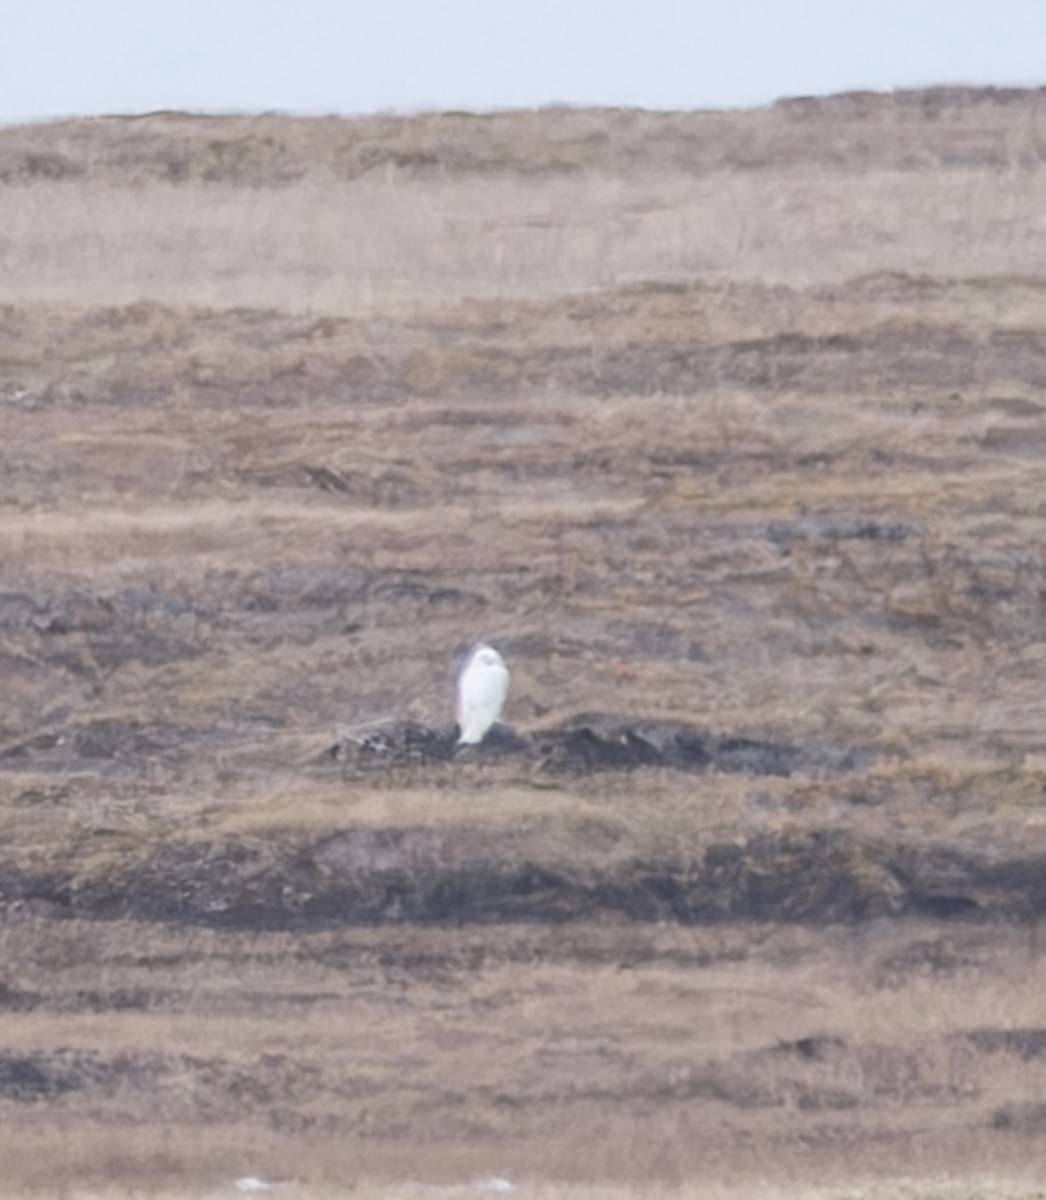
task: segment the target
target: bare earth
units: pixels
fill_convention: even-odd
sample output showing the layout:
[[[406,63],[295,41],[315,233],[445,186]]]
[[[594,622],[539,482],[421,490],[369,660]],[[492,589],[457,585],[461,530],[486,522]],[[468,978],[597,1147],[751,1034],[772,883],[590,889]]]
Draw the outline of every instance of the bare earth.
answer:
[[[276,1180],[287,1198],[357,1189],[382,1196],[483,1194],[510,1180],[520,1195],[925,1196],[1037,1196],[1046,1162],[1046,745],[1046,394],[1046,125],[1040,93],[943,91],[796,101],[745,114],[540,113],[312,121],[152,115],[0,130],[0,900],[0,1159],[7,1188],[233,1194],[238,1176]],[[506,730],[480,751],[452,756],[452,661],[477,636],[496,643],[513,669]],[[359,746],[376,729],[389,749]]]

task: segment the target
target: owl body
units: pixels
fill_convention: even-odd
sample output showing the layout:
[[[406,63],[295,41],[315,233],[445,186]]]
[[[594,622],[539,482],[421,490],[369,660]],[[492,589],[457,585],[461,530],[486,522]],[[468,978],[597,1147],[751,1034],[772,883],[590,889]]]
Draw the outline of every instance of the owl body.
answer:
[[[459,733],[458,745],[474,745],[481,742],[489,730],[498,720],[506,698],[509,684],[509,672],[500,654],[490,646],[481,643],[474,647],[458,679],[457,718]]]

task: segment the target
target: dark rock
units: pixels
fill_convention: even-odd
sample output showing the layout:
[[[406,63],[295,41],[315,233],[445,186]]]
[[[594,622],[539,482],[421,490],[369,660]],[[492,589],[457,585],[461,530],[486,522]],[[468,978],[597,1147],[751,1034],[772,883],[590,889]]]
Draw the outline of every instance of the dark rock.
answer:
[[[526,738],[503,725],[495,725],[478,746],[456,747],[456,730],[433,729],[416,722],[391,720],[360,727],[339,729],[337,743],[331,747],[330,756],[369,769],[426,763],[517,756],[530,758],[538,768],[554,772],[577,773],[657,767],[696,772],[714,768],[725,772],[769,776],[788,776],[795,773],[822,774],[852,771],[872,761],[877,752],[863,747],[842,749],[807,745],[791,745],[742,737],[718,737],[682,722],[636,719],[606,713],[586,713]]]
[[[64,1050],[26,1054],[0,1053],[0,1096],[23,1103],[54,1098],[59,1095],[100,1083],[111,1074],[92,1054]]]
[[[1004,1105],[994,1111],[991,1120],[991,1125],[994,1129],[1016,1131],[1040,1135],[1046,1132],[1046,1103],[1014,1103]]]
[[[456,741],[459,729],[454,728],[453,735],[455,743],[452,757],[464,761],[475,759],[488,760],[527,753],[531,748],[531,743],[508,726],[497,722],[487,733],[480,744],[459,746]]]
[[[73,741],[77,752],[83,758],[110,758],[151,754],[170,747],[170,738],[164,738],[157,730],[148,728],[136,721],[113,719],[92,722],[86,726],[76,730]]]
[[[436,730],[414,721],[388,720],[354,728],[342,727],[337,732],[337,741],[330,751],[332,757],[363,769],[378,769],[425,763],[445,762],[453,758],[458,730]]]
[[[144,759],[184,754],[186,747],[200,744],[200,731],[124,718],[107,718],[43,731],[9,744],[0,750],[0,762],[29,763],[38,768],[58,771],[82,768],[86,763],[94,767],[133,763],[141,764]]]
[[[979,1050],[992,1053],[1005,1052],[1014,1054],[1023,1061],[1036,1060],[1046,1055],[1046,1028],[1022,1028],[1020,1029],[987,1029],[971,1031],[968,1035],[968,1040]]]
[[[766,523],[766,538],[774,544],[788,549],[796,542],[829,543],[852,540],[863,540],[887,543],[900,543],[915,535],[919,531],[913,523],[901,521],[885,522],[870,518],[840,519],[836,517],[809,516],[795,521],[775,520]]]
[[[713,747],[713,760],[718,768],[725,771],[755,775],[790,776],[801,766],[803,752],[797,747],[763,742],[741,737],[731,737],[718,740]]]
[[[118,622],[118,616],[115,607],[110,600],[80,592],[72,592],[64,596],[56,598],[45,609],[34,616],[32,623],[39,632],[47,636],[62,635],[73,633],[96,633],[108,631]]]
[[[14,592],[0,592],[0,629],[9,632],[22,628],[28,625],[37,610],[37,605],[29,594]]]
[[[23,760],[52,751],[64,744],[66,740],[66,733],[61,730],[47,730],[36,734],[28,738],[9,745],[0,751],[0,760]]]
[[[845,1053],[847,1049],[845,1041],[841,1037],[826,1035],[803,1037],[794,1041],[780,1042],[776,1048],[781,1052],[795,1054],[802,1059],[809,1061],[831,1061],[841,1053]]]
[[[581,772],[611,769],[617,770],[656,765],[663,761],[663,752],[651,737],[638,727],[632,727],[626,722],[599,714],[589,714],[574,719],[565,727],[544,731],[536,739],[541,767],[556,771]]]
[[[620,857],[616,846],[573,862],[547,858],[524,825],[495,831],[480,826],[422,825],[409,827],[350,827],[310,842],[276,831],[263,837],[229,836],[209,843],[164,841],[103,870],[87,871],[74,859],[63,870],[33,875],[8,866],[0,876],[0,901],[6,906],[44,908],[49,916],[148,919],[235,928],[279,929],[420,923],[444,924],[545,923],[622,917],[641,923],[668,921],[690,924],[749,921],[846,925],[883,916],[1034,920],[1046,916],[1046,897],[1035,881],[1046,869],[1039,859],[1003,876],[988,853],[952,848],[948,904],[934,898],[935,854],[917,846],[865,841],[840,831],[815,831],[779,836],[766,833],[660,857]],[[951,971],[977,964],[955,955],[947,940],[909,948],[909,958],[880,965],[880,987],[921,969]],[[1030,1057],[1046,1052],[1043,1031],[1014,1031],[1010,1040],[983,1044]],[[832,1051],[828,1041],[792,1045],[795,1054],[815,1059]]]

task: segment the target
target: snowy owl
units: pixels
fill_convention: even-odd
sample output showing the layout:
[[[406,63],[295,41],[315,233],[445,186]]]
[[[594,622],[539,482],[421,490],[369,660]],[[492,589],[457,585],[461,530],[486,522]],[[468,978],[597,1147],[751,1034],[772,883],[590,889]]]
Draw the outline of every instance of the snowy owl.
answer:
[[[480,643],[472,650],[458,679],[458,694],[457,717],[459,732],[458,745],[472,745],[480,743],[492,725],[498,720],[507,695],[510,674],[500,654],[490,646]]]

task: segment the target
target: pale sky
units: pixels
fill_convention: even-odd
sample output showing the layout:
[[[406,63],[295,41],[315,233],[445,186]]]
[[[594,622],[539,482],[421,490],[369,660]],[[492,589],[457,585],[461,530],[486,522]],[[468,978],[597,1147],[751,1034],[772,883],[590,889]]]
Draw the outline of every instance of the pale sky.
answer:
[[[564,103],[689,109],[757,106],[786,95],[955,83],[1033,85],[1046,84],[1046,0],[0,0],[0,123],[66,115],[142,112],[164,108],[230,112],[358,113],[436,108],[482,109]]]

